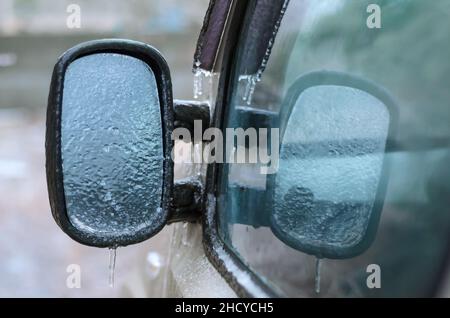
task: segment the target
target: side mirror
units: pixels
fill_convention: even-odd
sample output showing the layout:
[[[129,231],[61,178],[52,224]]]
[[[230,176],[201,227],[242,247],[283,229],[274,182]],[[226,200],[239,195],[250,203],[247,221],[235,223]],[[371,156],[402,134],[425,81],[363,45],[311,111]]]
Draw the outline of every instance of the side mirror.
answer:
[[[396,116],[395,104],[386,92],[371,82],[345,74],[333,72],[316,72],[300,77],[291,87],[284,102],[279,122],[281,143],[279,172],[273,178],[273,211],[270,222],[272,231],[283,242],[296,249],[318,257],[336,259],[357,256],[366,250],[371,244],[375,236],[384,202],[385,191],[388,174],[385,161]]]
[[[171,136],[174,119],[171,79],[167,63],[157,50],[145,44],[124,40],[100,40],[80,44],[62,55],[54,68],[48,104],[46,142],[46,159],[47,181],[52,213],[60,228],[71,237],[82,244],[99,247],[111,247],[124,246],[142,241],[156,234],[167,223],[173,191],[173,163],[170,159],[172,148]]]

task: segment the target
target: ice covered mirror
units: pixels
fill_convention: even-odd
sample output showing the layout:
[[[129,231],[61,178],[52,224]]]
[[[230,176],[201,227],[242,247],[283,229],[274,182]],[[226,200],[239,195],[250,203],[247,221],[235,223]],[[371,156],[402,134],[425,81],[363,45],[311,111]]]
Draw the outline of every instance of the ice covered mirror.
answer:
[[[79,58],[69,65],[65,74],[61,119],[61,148],[63,180],[67,215],[71,224],[83,231],[116,236],[126,235],[142,227],[147,227],[157,222],[160,213],[164,156],[162,141],[161,114],[156,80],[153,72],[146,63],[134,57],[115,53],[98,53]]]
[[[394,104],[386,92],[371,82],[343,74],[328,72],[321,72],[306,75],[298,79],[288,92],[280,117],[281,140],[280,151],[280,164],[278,172],[274,178],[273,212],[271,218],[271,229],[284,243],[296,249],[321,258],[348,258],[361,254],[370,246],[375,236],[384,199],[384,190],[387,177],[386,152],[389,146],[388,142],[395,115]]]
[[[66,52],[55,66],[49,98],[46,147],[48,188],[53,215],[59,226],[74,239],[86,245],[105,247],[124,246],[142,241],[156,234],[167,222],[173,182],[173,166],[170,160],[171,145],[170,134],[172,130],[173,115],[170,76],[167,65],[161,55],[153,48],[144,44],[125,40],[102,40],[82,44]]]

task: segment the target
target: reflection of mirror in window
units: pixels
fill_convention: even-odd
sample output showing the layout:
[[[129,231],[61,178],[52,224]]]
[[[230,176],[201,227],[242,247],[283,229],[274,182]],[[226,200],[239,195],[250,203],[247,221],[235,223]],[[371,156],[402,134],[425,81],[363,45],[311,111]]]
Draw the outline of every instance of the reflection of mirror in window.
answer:
[[[299,97],[294,106],[287,123],[281,123],[282,128],[286,124],[280,152],[280,168],[275,180],[274,213],[272,219],[272,230],[288,245],[320,257],[335,257],[355,253],[352,249],[364,239],[369,226],[371,218],[382,170],[385,146],[389,129],[390,116],[386,106],[375,97],[358,89],[340,86],[323,85],[306,89]]]

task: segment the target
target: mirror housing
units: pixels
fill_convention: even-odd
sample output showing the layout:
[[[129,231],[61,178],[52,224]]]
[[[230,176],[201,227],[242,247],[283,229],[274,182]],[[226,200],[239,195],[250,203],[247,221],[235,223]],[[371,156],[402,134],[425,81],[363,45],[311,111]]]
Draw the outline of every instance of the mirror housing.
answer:
[[[114,40],[100,40],[83,43],[65,52],[59,59],[54,68],[48,102],[46,140],[46,168],[48,189],[51,208],[54,219],[63,231],[76,241],[86,245],[98,247],[110,247],[125,246],[143,241],[153,236],[161,230],[168,221],[172,209],[171,202],[173,195],[173,163],[171,156],[173,145],[171,138],[174,120],[173,101],[170,73],[167,63],[159,52],[151,46],[133,41],[112,39]],[[126,56],[144,62],[153,73],[158,91],[153,92],[159,98],[159,112],[161,119],[160,131],[162,152],[161,161],[162,171],[159,172],[162,177],[159,205],[151,212],[142,213],[140,220],[133,219],[128,228],[122,231],[113,231],[103,230],[98,226],[102,221],[111,222],[108,215],[102,214],[102,220],[97,216],[101,211],[94,209],[82,212],[88,215],[86,220],[96,220],[95,224],[78,224],[74,221],[68,208],[67,193],[64,175],[64,160],[62,120],[65,91],[71,88],[65,86],[66,74],[70,65],[75,61],[96,54],[108,54]],[[119,164],[112,156],[105,156],[105,165],[112,165],[112,169]],[[115,190],[120,194],[120,187],[127,187],[123,180],[115,180]],[[129,191],[122,209],[126,208],[136,191]],[[140,175],[146,175],[145,162],[140,162],[139,170]],[[95,126],[95,134],[102,136],[105,128]],[[138,141],[148,140],[148,136],[137,135],[144,132],[136,132]],[[98,148],[98,153],[93,154],[94,161],[104,154]],[[120,216],[127,218],[127,213],[136,211],[122,211]],[[98,76],[104,76],[103,80],[107,82],[109,75],[105,73]],[[143,217],[151,215],[151,222]],[[91,93],[93,100],[100,98]],[[81,113],[80,116],[89,116],[89,113]],[[66,126],[70,127],[73,123],[68,122]],[[122,81],[126,81],[128,77],[124,77]],[[80,201],[74,200],[75,204]],[[95,197],[90,203],[96,200]]]

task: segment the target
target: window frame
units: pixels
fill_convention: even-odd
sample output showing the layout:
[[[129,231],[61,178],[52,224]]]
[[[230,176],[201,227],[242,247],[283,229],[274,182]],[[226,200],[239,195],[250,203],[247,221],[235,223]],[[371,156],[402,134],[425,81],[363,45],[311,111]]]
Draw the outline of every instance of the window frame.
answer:
[[[220,236],[219,231],[219,220],[216,202],[219,177],[223,164],[221,163],[210,163],[207,168],[203,205],[202,210],[203,246],[208,259],[239,297],[252,298],[277,298],[285,296],[281,291],[261,278],[238,257],[234,251],[227,246]],[[239,60],[236,53],[242,40],[241,33],[245,27],[245,23],[247,16],[246,12],[249,7],[249,2],[240,3],[242,10],[234,10],[233,14],[229,18],[229,23],[236,26],[234,32],[228,32],[223,39],[223,43],[227,43],[221,49],[222,58],[217,96],[215,103],[215,111],[212,117],[212,127],[216,127],[220,129],[224,128],[226,115],[229,107],[233,91],[233,81],[235,73],[235,65]]]

